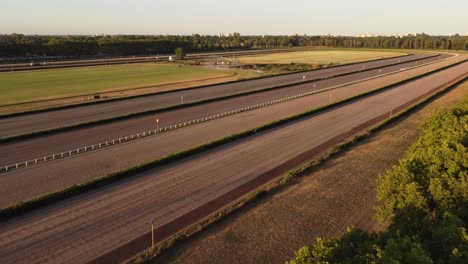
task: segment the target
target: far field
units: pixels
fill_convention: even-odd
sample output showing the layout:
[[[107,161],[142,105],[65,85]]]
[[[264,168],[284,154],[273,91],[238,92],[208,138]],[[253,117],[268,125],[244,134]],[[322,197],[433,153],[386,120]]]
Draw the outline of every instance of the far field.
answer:
[[[0,105],[2,105],[48,98],[71,96],[138,87],[171,83],[201,80],[212,78],[219,78],[232,76],[235,72],[201,67],[184,66],[180,67],[174,64],[148,64],[138,64],[107,66],[75,68],[9,73],[4,73],[0,74]]]
[[[361,51],[355,50],[351,50],[347,51],[343,50],[327,50],[325,51],[305,51],[270,54],[255,56],[248,56],[236,58],[240,63],[251,64],[286,64],[291,63],[318,64],[339,64],[362,61],[383,58],[385,58],[403,55],[403,53],[380,51],[371,51],[365,50]]]

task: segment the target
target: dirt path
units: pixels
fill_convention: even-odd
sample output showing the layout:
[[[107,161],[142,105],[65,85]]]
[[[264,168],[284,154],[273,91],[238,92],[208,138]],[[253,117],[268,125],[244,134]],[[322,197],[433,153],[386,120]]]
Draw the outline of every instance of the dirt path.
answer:
[[[304,245],[311,244],[316,236],[338,236],[350,225],[369,231],[378,231],[386,226],[372,220],[376,203],[375,194],[375,180],[379,174],[390,168],[402,157],[407,148],[421,134],[417,128],[421,120],[428,118],[435,109],[452,106],[468,94],[468,81],[460,86],[427,105],[409,117],[362,142],[346,152],[324,163],[293,185],[280,192],[244,209],[194,238],[175,248],[158,259],[156,263],[187,263],[187,259],[192,263],[282,263],[293,256],[293,251]]]

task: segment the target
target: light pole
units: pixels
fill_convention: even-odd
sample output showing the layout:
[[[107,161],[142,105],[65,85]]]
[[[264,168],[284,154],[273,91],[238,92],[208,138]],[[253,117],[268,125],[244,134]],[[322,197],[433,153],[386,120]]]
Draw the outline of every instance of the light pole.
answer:
[[[160,119],[156,118],[156,123],[157,131],[159,131],[159,120]]]
[[[154,218],[151,222],[152,238],[152,249],[153,251],[155,247],[154,232]]]

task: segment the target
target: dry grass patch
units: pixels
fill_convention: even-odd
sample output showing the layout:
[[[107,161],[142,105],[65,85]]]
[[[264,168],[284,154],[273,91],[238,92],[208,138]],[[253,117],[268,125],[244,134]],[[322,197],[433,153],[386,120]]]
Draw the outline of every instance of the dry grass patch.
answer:
[[[252,56],[248,56],[237,58],[241,63],[248,64],[284,64],[293,63],[316,64],[324,64],[337,63],[342,64],[347,63],[364,61],[376,59],[386,58],[403,55],[403,52],[385,51],[354,50],[353,50],[323,50],[318,51],[309,51],[289,52]]]

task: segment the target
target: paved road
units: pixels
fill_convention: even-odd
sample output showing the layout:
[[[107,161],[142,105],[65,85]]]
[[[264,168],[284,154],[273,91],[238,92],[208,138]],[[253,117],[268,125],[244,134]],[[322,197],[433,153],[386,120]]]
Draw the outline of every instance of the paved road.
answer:
[[[320,114],[255,136],[226,145],[165,167],[149,170],[136,177],[48,207],[30,214],[0,224],[0,263],[9,263],[52,262],[57,263],[80,263],[89,261],[148,232],[150,227],[150,219],[156,218],[157,226],[163,225],[233,190],[250,182],[271,169],[323,144],[379,116],[388,114],[391,110],[413,99],[423,95],[456,76],[467,74],[468,62],[464,64],[430,76]],[[287,168],[298,164],[288,164]]]
[[[204,88],[181,91],[176,91],[168,93],[99,104],[79,107],[54,111],[0,119],[0,138],[10,137],[16,135],[45,130],[114,117],[177,105],[181,104],[181,97],[184,103],[188,103],[235,94],[258,90],[273,86],[294,82],[301,81],[304,74],[310,79],[356,71],[366,67],[378,67],[392,63],[420,58],[429,54],[415,54],[404,57],[330,68],[306,73],[298,73],[234,83],[214,85],[208,88]],[[447,57],[451,55],[441,55],[440,58]]]
[[[46,155],[62,152],[137,133],[154,129],[156,128],[156,116],[160,121],[160,127],[172,125],[183,122],[256,104],[315,90],[334,86],[396,71],[400,69],[422,64],[436,60],[436,58],[429,58],[414,62],[410,62],[397,65],[384,67],[371,71],[355,73],[350,75],[333,78],[306,84],[301,84],[276,90],[249,95],[201,105],[193,107],[166,112],[155,115],[151,115],[118,121],[110,123],[56,134],[17,142],[0,145],[0,166],[10,165],[15,163],[42,157]],[[401,78],[406,77],[410,76],[402,74]],[[430,67],[436,67],[435,63]]]
[[[223,118],[150,137],[58,160],[17,170],[2,174],[0,178],[0,209],[12,204],[54,191],[126,168],[209,142],[213,140],[250,129],[273,121],[328,104],[330,93],[326,92],[314,95],[236,115]],[[332,91],[332,100],[341,100],[394,82],[400,78],[399,73],[343,87]],[[422,73],[436,65],[429,65],[425,67],[416,68],[403,73],[409,76]],[[27,153],[35,151],[24,145],[25,149],[17,152]],[[454,59],[439,64],[452,64]],[[18,191],[18,186],[22,187]]]

